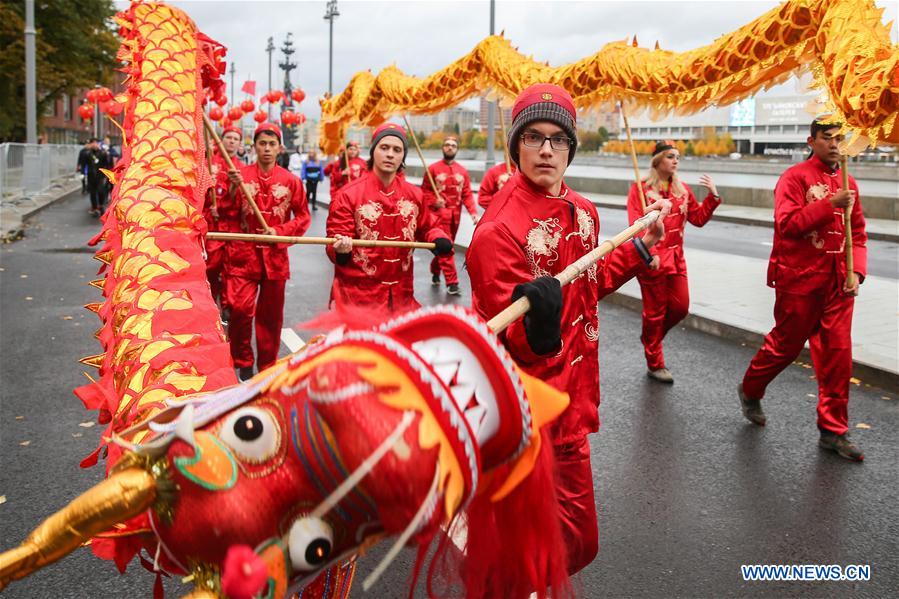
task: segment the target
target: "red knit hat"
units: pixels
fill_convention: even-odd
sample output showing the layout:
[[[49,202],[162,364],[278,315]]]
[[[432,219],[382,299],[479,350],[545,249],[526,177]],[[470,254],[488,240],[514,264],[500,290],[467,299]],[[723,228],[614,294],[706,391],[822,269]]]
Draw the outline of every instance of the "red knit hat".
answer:
[[[402,141],[404,150],[404,157],[407,150],[407,144],[406,133],[403,127],[391,122],[387,122],[376,128],[372,136],[370,148],[370,157],[373,156],[374,149],[380,140],[385,137],[391,135],[397,137]]]
[[[264,122],[259,124],[255,130],[253,136],[254,144],[258,136],[262,133],[270,133],[275,135],[280,142],[282,139],[282,134],[281,130],[279,126],[273,123],[268,122]]]
[[[230,132],[234,132],[242,139],[243,137],[242,130],[235,126],[231,125],[226,127],[225,127],[222,133],[222,138],[226,134]]]
[[[538,121],[548,121],[560,126],[573,141],[569,154],[568,163],[570,164],[574,157],[577,145],[576,126],[576,109],[572,98],[569,93],[562,88],[553,84],[541,83],[532,85],[522,91],[517,97],[512,110],[512,122],[507,139],[510,157],[517,165],[519,160],[518,151],[518,138],[528,124]]]

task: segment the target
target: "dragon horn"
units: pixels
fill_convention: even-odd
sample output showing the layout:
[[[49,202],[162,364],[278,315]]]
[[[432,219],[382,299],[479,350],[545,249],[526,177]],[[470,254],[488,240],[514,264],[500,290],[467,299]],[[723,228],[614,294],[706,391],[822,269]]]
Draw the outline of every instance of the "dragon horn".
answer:
[[[94,536],[148,509],[156,499],[157,493],[156,481],[150,473],[140,468],[131,467],[114,474],[76,498],[64,508],[47,519],[31,533],[19,547],[0,554],[0,591],[12,581],[22,578],[70,553]]]

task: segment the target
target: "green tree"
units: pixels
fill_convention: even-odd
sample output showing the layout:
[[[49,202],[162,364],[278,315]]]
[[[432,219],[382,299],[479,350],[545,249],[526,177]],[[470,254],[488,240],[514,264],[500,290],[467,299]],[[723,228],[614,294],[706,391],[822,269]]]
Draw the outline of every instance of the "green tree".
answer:
[[[601,126],[598,130],[599,140],[599,147],[602,147],[605,143],[609,141],[610,137],[608,130],[604,127]]]
[[[111,18],[116,13],[111,0],[38,0],[35,5],[37,101],[37,112],[39,120],[49,106],[64,93],[73,94],[79,89],[92,87],[97,83],[111,85],[116,64],[115,55],[119,45]],[[25,94],[24,3],[20,0],[0,0],[0,140],[25,141]]]

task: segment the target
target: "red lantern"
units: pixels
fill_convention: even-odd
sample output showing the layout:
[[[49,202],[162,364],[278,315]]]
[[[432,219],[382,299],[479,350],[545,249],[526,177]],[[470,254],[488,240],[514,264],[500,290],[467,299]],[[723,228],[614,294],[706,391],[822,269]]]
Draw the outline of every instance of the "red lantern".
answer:
[[[275,103],[280,101],[283,96],[283,92],[279,90],[270,90],[266,95],[266,99],[271,103]]]
[[[78,111],[80,117],[84,120],[91,120],[94,115],[94,108],[92,104],[86,103],[79,106]]]
[[[264,110],[260,110],[255,113],[253,117],[256,122],[260,123],[264,122],[267,118],[267,114]]]
[[[96,89],[96,97],[98,102],[102,103],[108,101],[112,98],[112,92],[108,89],[110,88],[103,87]]]
[[[301,125],[305,123],[306,119],[305,115],[301,113],[297,114],[296,113],[295,120],[296,124]]]
[[[224,116],[224,111],[220,107],[214,106],[209,111],[209,118],[214,121],[220,121]]]
[[[107,110],[107,114],[113,117],[120,115],[123,111],[124,107],[124,104],[113,99],[109,103]]]
[[[300,103],[305,99],[306,95],[301,89],[297,88],[297,89],[293,90],[291,94],[292,98],[298,103]]]
[[[227,95],[226,97],[223,93],[222,95],[217,96],[214,101],[218,106],[223,107],[227,104],[228,100]]]
[[[228,113],[229,120],[236,121],[242,118],[244,113],[240,107],[230,107]]]
[[[296,114],[291,111],[284,111],[281,115],[281,120],[282,124],[287,125],[293,125],[296,121]]]
[[[227,118],[226,118],[222,120],[221,124],[223,128],[227,128],[232,126],[233,123],[231,119]]]
[[[250,113],[255,109],[255,105],[253,101],[249,99],[242,101],[240,107],[244,113]]]

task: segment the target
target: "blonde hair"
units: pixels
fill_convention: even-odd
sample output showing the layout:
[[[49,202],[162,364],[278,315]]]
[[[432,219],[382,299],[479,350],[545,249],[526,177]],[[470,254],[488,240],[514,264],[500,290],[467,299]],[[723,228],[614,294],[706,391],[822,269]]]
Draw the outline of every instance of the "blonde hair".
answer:
[[[664,181],[658,172],[657,167],[663,156],[664,152],[661,152],[652,158],[649,172],[647,176],[644,180],[649,188],[661,192],[663,183],[669,183],[668,181]],[[668,186],[671,197],[681,197],[686,195],[686,189],[675,171],[672,175]]]

